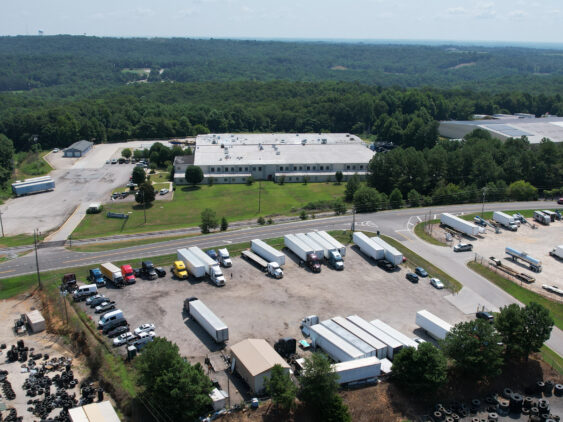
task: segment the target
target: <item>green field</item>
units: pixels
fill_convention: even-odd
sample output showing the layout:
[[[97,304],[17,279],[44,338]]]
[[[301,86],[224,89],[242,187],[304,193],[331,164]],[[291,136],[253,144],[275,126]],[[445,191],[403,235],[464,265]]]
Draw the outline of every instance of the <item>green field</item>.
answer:
[[[25,245],[33,245],[34,241],[33,235],[22,234],[22,235],[11,236],[7,237],[0,237],[0,248],[6,248]],[[38,236],[38,242],[41,242],[45,238],[47,234],[42,233],[41,236]]]
[[[506,279],[488,268],[476,262],[472,261],[467,264],[471,269],[484,277],[511,295],[518,300],[526,305],[531,302],[535,302],[540,304],[548,309],[557,327],[563,330],[563,304],[558,303],[518,285],[518,284]]]
[[[396,240],[387,236],[383,235],[380,237],[400,251],[407,260],[407,266],[413,270],[416,266],[421,266],[428,272],[430,277],[437,277],[445,284],[446,288],[454,292],[459,291],[463,287],[461,283],[414,252],[412,251]]]
[[[4,200],[9,199],[12,195],[11,184],[17,180],[41,176],[48,174],[53,168],[42,158],[51,151],[42,151],[38,152],[20,152],[15,154],[14,157],[15,171],[10,180],[0,191],[0,204]]]
[[[76,239],[81,239],[125,233],[136,233],[196,226],[200,224],[200,214],[206,208],[210,208],[216,212],[219,219],[224,216],[230,222],[247,219],[255,219],[260,216],[266,216],[298,214],[301,207],[313,201],[338,199],[343,196],[345,185],[338,185],[331,183],[311,183],[307,184],[295,183],[281,185],[271,182],[261,182],[261,211],[258,213],[259,197],[259,183],[249,186],[241,184],[228,185],[199,186],[194,189],[190,187],[177,187],[172,201],[157,201],[146,209],[147,221],[144,225],[143,209],[139,205],[114,201],[105,205],[104,213],[87,215],[71,236]],[[105,216],[107,211],[129,214],[128,220],[109,219]]]

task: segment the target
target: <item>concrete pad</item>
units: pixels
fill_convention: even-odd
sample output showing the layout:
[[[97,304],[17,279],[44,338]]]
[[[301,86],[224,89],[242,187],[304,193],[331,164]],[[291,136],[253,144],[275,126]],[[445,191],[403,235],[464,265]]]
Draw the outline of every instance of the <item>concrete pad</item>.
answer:
[[[472,290],[467,287],[463,287],[458,293],[452,294],[445,297],[450,303],[456,307],[466,315],[475,314],[476,312],[484,307],[486,311],[498,312],[498,307],[494,305]]]

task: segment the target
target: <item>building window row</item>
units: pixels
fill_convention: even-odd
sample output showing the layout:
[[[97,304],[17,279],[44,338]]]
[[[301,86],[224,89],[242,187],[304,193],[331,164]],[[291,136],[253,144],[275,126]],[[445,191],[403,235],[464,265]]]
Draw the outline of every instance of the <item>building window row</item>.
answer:
[[[238,171],[239,172],[247,172],[249,171],[249,167],[226,167],[222,168],[220,167],[214,168],[216,167],[210,167],[210,172],[213,173],[217,172],[218,173],[225,172],[225,173],[229,172],[233,172],[234,173]],[[252,167],[252,171],[256,171],[256,167]],[[262,171],[262,167],[258,167],[258,171]]]

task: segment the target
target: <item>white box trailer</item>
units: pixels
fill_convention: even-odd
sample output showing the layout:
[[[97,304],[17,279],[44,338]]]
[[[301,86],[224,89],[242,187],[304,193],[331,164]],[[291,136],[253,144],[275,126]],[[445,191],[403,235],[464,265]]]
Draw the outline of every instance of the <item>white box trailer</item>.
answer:
[[[299,258],[304,261],[306,261],[309,254],[314,254],[314,250],[309,245],[305,243],[294,235],[293,234],[289,234],[284,236],[284,245],[289,249]]]
[[[376,319],[370,322],[371,324],[385,332],[403,344],[404,347],[411,347],[418,348],[418,343],[417,343],[406,335],[395,329],[382,321],[378,319]]]
[[[353,232],[353,239],[354,243],[358,246],[363,253],[375,260],[379,260],[384,258],[385,253],[383,247],[382,247],[376,243],[362,232]]]
[[[545,225],[550,225],[551,219],[551,217],[543,212],[543,211],[536,210],[533,215],[533,219],[538,222]]]
[[[319,324],[309,327],[309,333],[313,346],[313,347],[322,349],[327,355],[337,362],[343,362],[363,358],[364,354],[359,350],[325,327]]]
[[[415,323],[421,328],[427,332],[430,336],[438,340],[442,340],[446,338],[446,335],[452,330],[452,325],[444,321],[438,317],[426,310],[421,310],[416,313]]]
[[[325,320],[321,322],[321,326],[322,325],[352,345],[363,353],[365,357],[376,356],[376,350],[371,346],[347,330],[332,320]]]
[[[324,255],[324,251],[323,247],[314,240],[306,235],[305,233],[298,233],[294,235],[305,244],[309,246],[309,247],[317,256],[321,260]]]
[[[552,250],[548,253],[552,256],[557,257],[561,259],[563,259],[563,245],[558,245]]]
[[[315,242],[322,247],[324,253],[324,257],[331,266],[335,269],[340,270],[344,270],[344,264],[340,252],[330,242],[323,238],[316,232],[307,233],[307,237]]]
[[[374,326],[364,319],[357,315],[353,315],[345,318],[382,342],[387,345],[387,358],[392,360],[394,355],[400,351],[403,347],[402,343],[392,337],[386,333]]]
[[[458,231],[471,236],[477,236],[480,232],[479,227],[473,223],[470,222],[448,213],[442,213],[440,219],[442,224],[450,227]]]
[[[381,363],[379,359],[375,357],[368,357],[360,359],[334,364],[332,366],[333,370],[338,376],[338,384],[349,384],[375,381],[381,373]]]
[[[403,257],[402,253],[379,237],[371,237],[372,241],[384,248],[384,256],[386,260],[390,262],[394,265],[400,265],[403,261]]]
[[[498,223],[502,225],[504,227],[512,231],[516,231],[517,229],[517,224],[515,218],[503,212],[499,211],[494,211],[493,214],[493,220]]]
[[[194,246],[189,248],[188,251],[192,253],[205,267],[205,270],[212,282],[218,286],[225,286],[225,279],[219,264],[212,258],[204,252],[199,248]]]
[[[371,335],[350,321],[345,318],[339,316],[332,318],[333,321],[375,349],[377,358],[382,359],[387,356],[387,345],[375,337]]]
[[[332,236],[325,231],[317,231],[316,233],[323,238],[332,244],[334,248],[338,250],[342,257],[346,257],[346,247]]]
[[[285,254],[269,245],[263,241],[259,239],[252,239],[251,242],[251,249],[253,252],[269,262],[277,262],[280,266],[285,265]]]
[[[177,250],[177,256],[178,260],[183,261],[185,265],[188,270],[188,274],[196,278],[204,277],[206,273],[205,266],[197,257],[186,248],[182,248]]]
[[[229,339],[228,328],[224,322],[219,318],[200,300],[194,300],[189,302],[188,303],[188,310],[190,315],[217,343],[224,343]]]

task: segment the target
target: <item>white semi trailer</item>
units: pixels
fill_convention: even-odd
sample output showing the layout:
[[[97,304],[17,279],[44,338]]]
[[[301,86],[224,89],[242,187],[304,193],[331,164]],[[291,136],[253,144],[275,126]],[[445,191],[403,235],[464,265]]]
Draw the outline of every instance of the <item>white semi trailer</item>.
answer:
[[[346,257],[346,247],[332,236],[325,231],[317,231],[316,233],[323,238],[332,244],[334,248],[338,250],[342,257]]]
[[[404,347],[411,347],[418,348],[418,344],[415,341],[399,331],[380,320],[376,319],[370,322],[371,324],[385,332],[403,344]]]
[[[252,239],[251,242],[251,250],[258,255],[264,259],[269,262],[277,262],[281,266],[285,265],[285,254],[271,246],[259,239]]]
[[[339,316],[332,318],[332,322],[333,321],[375,349],[377,358],[382,359],[387,356],[387,345],[381,341],[365,331],[345,318]]]
[[[558,245],[558,246],[551,250],[549,253],[551,256],[556,257],[560,259],[563,259],[563,245]]]
[[[514,217],[510,216],[507,214],[503,212],[499,211],[495,211],[494,213],[493,211],[493,220],[501,225],[505,228],[512,231],[517,231],[518,227],[518,226]]]
[[[362,232],[353,232],[353,241],[360,249],[364,254],[376,260],[384,259],[385,253],[383,247],[382,247],[376,243]]]
[[[376,381],[377,377],[381,374],[381,361],[375,357],[369,357],[335,364],[331,365],[334,371],[338,376],[338,384],[349,384],[362,383]]]
[[[470,236],[477,236],[480,232],[480,228],[476,225],[470,222],[448,213],[443,213],[440,218],[441,224],[452,228],[460,232]]]
[[[364,354],[359,350],[325,327],[319,324],[309,327],[309,333],[313,346],[313,347],[322,349],[327,355],[337,362],[343,362],[363,358]]]
[[[322,237],[316,232],[307,233],[307,237],[314,241],[322,247],[324,253],[324,257],[331,267],[337,270],[344,270],[344,265],[341,254],[338,249],[334,247],[334,245]]]
[[[379,237],[373,237],[370,239],[380,246],[384,248],[384,255],[385,259],[391,263],[396,266],[403,262],[403,255],[395,248],[385,241]]]
[[[321,267],[319,259],[322,255],[317,255],[314,249],[295,235],[289,234],[284,236],[284,244],[286,248],[290,250],[315,273],[321,273]]]
[[[364,319],[357,315],[347,316],[347,320],[348,320],[356,325],[385,344],[387,345],[387,358],[392,360],[394,355],[400,351],[403,347],[402,343],[392,337],[386,333],[374,326]]]
[[[421,310],[416,313],[415,323],[432,337],[438,340],[442,340],[446,338],[446,335],[452,330],[452,326],[438,317],[426,310]]]
[[[200,300],[192,300],[187,303],[187,308],[188,312],[193,319],[198,322],[201,327],[218,343],[224,343],[229,339],[228,328],[224,322],[219,318]]]
[[[206,273],[205,266],[195,255],[186,248],[182,248],[177,250],[177,256],[178,260],[183,261],[185,265],[188,270],[188,274],[196,278],[204,277]]]
[[[213,259],[199,248],[195,246],[188,249],[205,267],[205,270],[210,279],[215,285],[220,286],[225,286],[225,279],[219,264]]]
[[[352,345],[362,352],[365,355],[362,357],[376,356],[376,350],[371,346],[332,320],[323,320],[321,324]]]

